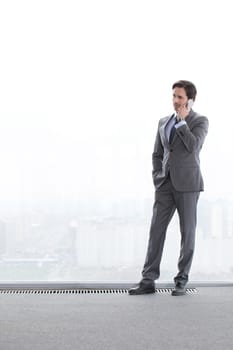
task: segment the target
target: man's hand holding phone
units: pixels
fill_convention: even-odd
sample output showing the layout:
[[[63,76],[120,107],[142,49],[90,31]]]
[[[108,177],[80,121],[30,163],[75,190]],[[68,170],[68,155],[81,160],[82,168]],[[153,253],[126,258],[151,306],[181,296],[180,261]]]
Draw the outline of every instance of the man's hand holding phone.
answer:
[[[185,120],[185,119],[189,114],[190,111],[193,104],[193,100],[189,99],[186,104],[180,107],[177,112],[177,116],[178,120]]]

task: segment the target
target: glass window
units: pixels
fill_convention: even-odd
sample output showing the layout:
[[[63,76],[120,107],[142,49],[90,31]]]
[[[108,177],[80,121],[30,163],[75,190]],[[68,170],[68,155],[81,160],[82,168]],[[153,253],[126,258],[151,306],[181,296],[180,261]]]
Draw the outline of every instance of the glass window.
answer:
[[[233,148],[231,107],[232,57],[231,43],[232,24],[230,2],[207,4],[197,1],[193,7],[185,1],[141,2],[124,0],[116,2],[102,1],[41,1],[37,3],[24,0],[19,2],[4,2],[0,8],[1,57],[1,106],[0,150],[1,168],[0,195],[0,281],[138,281],[145,258],[154,194],[151,176],[151,158],[158,120],[172,112],[172,83],[180,78],[194,81],[198,91],[197,100],[193,108],[209,118],[210,128],[201,155],[202,170],[205,182],[205,192],[201,194],[198,209],[198,221],[195,257],[190,278],[199,281],[230,281],[233,277],[233,201],[232,170]],[[176,273],[180,238],[178,221],[176,215],[168,229],[161,269],[161,281],[171,280]]]

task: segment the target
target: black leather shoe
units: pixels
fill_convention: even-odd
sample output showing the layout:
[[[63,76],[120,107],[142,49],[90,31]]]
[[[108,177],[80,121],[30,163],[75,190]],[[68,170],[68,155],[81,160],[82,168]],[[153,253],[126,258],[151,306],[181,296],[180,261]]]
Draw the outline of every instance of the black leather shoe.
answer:
[[[186,288],[182,285],[179,283],[177,283],[175,287],[172,291],[171,295],[174,296],[182,296],[186,294]]]
[[[154,283],[148,284],[141,282],[135,287],[130,289],[128,293],[130,294],[128,295],[137,295],[150,294],[155,293],[155,287]]]

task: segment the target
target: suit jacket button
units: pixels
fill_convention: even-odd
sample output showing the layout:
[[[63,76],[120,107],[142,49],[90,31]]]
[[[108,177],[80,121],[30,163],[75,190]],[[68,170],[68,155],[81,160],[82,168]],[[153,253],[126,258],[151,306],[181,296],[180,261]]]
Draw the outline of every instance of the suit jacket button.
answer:
[[[173,152],[173,149],[170,149],[170,152]]]

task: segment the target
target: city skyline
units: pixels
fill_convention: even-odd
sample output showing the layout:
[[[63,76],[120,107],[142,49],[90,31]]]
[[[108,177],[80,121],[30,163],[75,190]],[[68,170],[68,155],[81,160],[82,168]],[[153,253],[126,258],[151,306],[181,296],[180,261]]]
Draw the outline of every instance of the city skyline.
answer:
[[[87,213],[80,203],[74,201],[72,206],[61,214],[60,207],[57,213],[55,204],[52,212],[39,210],[25,213],[21,216],[13,216],[5,222],[1,219],[0,242],[5,242],[5,251],[1,250],[0,261],[2,266],[7,266],[8,271],[16,267],[20,269],[24,268],[29,270],[24,273],[36,279],[35,271],[40,267],[40,272],[44,271],[40,278],[52,278],[53,274],[59,279],[64,279],[64,270],[71,279],[81,275],[92,276],[92,271],[96,271],[96,276],[101,279],[108,272],[108,278],[117,271],[121,271],[122,279],[133,277],[142,265],[147,243],[151,212],[151,198],[146,198],[140,204],[136,201],[116,201],[111,207],[105,206],[97,211]],[[232,248],[233,238],[233,202],[229,207],[229,201],[209,201],[201,200],[198,208],[199,212],[196,237],[196,252],[192,272],[198,278],[221,279],[232,278],[233,270]],[[165,245],[166,254],[162,261],[161,269],[165,271],[162,277],[169,276],[176,269],[179,247],[179,227],[177,214],[175,215],[171,224],[168,229]],[[0,274],[0,280],[4,277]],[[75,215],[75,211],[80,213]],[[23,270],[20,275],[24,275]]]

